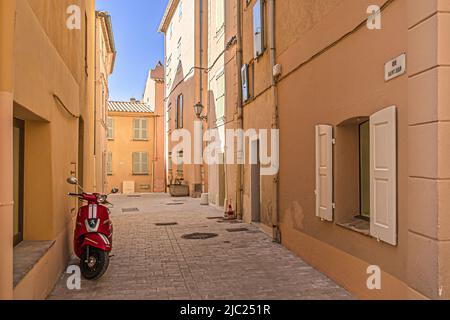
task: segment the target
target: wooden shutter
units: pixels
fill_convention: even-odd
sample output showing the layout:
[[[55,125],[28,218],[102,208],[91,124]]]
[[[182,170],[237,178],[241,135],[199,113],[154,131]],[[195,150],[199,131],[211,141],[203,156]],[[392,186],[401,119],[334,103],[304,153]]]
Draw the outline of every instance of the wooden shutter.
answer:
[[[333,221],[333,130],[332,126],[326,125],[318,125],[316,128],[316,204],[316,216],[327,221]]]
[[[143,152],[142,154],[141,152],[141,173],[144,174],[148,174],[149,172],[148,154],[148,153]]]
[[[133,138],[136,140],[140,138],[140,124],[139,119],[133,119]]]
[[[108,175],[112,175],[113,171],[112,170],[112,152],[108,152],[107,155],[107,173]]]
[[[107,119],[107,133],[108,139],[114,139],[114,122],[113,118],[109,117]]]
[[[148,123],[147,119],[141,119],[140,123],[141,127],[140,125],[141,134],[140,138],[144,140],[147,140],[148,138]]]
[[[373,237],[393,245],[397,245],[397,158],[396,107],[390,107],[379,112],[373,115],[370,120],[371,160],[371,188],[371,226],[370,230]]]
[[[132,156],[132,168],[133,174],[139,174],[140,172],[140,157],[139,153],[133,153]]]
[[[242,98],[244,103],[248,101],[249,97],[249,92],[248,77],[249,71],[248,73],[249,67],[246,63],[242,67],[241,71],[242,87]]]

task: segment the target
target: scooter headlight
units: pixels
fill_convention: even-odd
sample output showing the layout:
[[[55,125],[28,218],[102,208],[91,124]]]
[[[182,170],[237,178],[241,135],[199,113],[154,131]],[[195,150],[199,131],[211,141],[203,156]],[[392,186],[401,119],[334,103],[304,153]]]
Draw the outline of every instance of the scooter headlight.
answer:
[[[100,203],[105,203],[107,199],[107,196],[105,195],[100,195],[97,197],[97,201]]]

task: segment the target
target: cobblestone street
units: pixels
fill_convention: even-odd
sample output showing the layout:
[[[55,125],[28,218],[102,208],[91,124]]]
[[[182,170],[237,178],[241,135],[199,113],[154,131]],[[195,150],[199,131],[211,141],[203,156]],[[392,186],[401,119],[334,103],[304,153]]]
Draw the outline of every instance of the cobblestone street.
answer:
[[[92,282],[83,280],[81,291],[69,291],[66,285],[67,275],[62,275],[49,299],[197,299],[342,299],[352,298],[347,292],[283,247],[272,242],[270,238],[252,225],[223,223],[217,218],[222,216],[222,212],[211,207],[200,206],[198,200],[184,198],[176,199],[163,195],[144,195],[132,197],[120,196],[111,197],[114,226],[114,248],[109,269],[102,279]],[[216,233],[217,237],[204,240],[186,240],[181,236],[193,233]],[[177,223],[173,225],[157,226],[161,223],[166,224]]]

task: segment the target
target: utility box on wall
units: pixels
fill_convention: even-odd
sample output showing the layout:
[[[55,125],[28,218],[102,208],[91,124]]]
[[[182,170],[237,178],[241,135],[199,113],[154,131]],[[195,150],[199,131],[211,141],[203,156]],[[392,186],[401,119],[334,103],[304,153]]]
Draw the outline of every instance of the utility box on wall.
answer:
[[[133,181],[124,181],[123,183],[122,190],[123,194],[131,194],[135,193],[135,182]]]

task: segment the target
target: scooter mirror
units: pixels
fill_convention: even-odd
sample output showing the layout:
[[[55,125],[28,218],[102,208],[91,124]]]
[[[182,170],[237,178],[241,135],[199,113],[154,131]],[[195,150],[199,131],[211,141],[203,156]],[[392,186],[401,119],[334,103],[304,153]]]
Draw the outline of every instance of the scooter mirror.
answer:
[[[71,184],[72,185],[78,185],[78,179],[75,177],[71,177],[67,179],[67,183]]]
[[[111,192],[113,194],[117,194],[119,191],[119,189],[117,188],[113,188]]]

